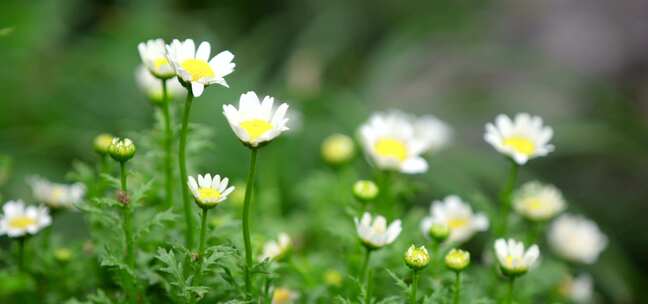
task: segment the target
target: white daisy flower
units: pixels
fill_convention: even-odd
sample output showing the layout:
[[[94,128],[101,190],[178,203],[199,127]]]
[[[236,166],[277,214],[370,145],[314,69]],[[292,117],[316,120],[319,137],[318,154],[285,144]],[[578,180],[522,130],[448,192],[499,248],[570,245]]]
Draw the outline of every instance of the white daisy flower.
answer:
[[[424,235],[429,235],[430,230],[436,223],[448,227],[450,231],[448,242],[460,243],[464,242],[471,238],[475,233],[487,230],[489,226],[489,219],[483,214],[478,214],[474,213],[471,207],[459,197],[455,195],[451,195],[440,201],[433,201],[430,208],[430,215],[424,218],[421,224],[421,228]]]
[[[207,42],[202,42],[196,50],[193,40],[189,39],[181,42],[175,38],[171,44],[166,46],[167,50],[167,57],[174,68],[178,79],[185,83],[187,86],[191,86],[192,92],[195,97],[202,95],[205,86],[211,85],[216,83],[228,88],[228,85],[224,78],[234,71],[235,65],[232,61],[234,56],[231,52],[227,51],[220,52],[210,60],[211,45]]]
[[[173,67],[169,62],[166,55],[166,46],[163,39],[153,39],[138,44],[138,50],[142,61],[146,69],[157,78],[163,79],[167,79],[176,75]]]
[[[81,201],[86,191],[86,188],[82,183],[66,184],[55,183],[39,177],[31,177],[28,181],[32,189],[33,195],[37,202],[41,202],[52,208],[71,208]]]
[[[388,227],[386,219],[378,214],[372,222],[372,216],[367,212],[365,212],[361,220],[354,218],[357,233],[364,245],[371,249],[379,249],[394,242],[399,235],[402,229],[400,220],[394,220]]]
[[[161,102],[163,97],[162,84],[160,80],[152,75],[143,65],[137,67],[135,74],[136,82],[141,91],[145,93],[147,97],[156,102]],[[167,80],[167,89],[168,99],[173,99],[186,95],[186,90],[174,76],[172,79]]]
[[[426,115],[415,119],[414,126],[416,137],[421,138],[425,143],[424,151],[435,152],[448,145],[452,137],[452,130],[446,123],[431,115]]]
[[[555,187],[551,185],[544,185],[538,182],[528,182],[522,186],[519,190],[514,193],[513,200],[513,207],[517,212],[526,218],[537,221],[544,221],[553,217],[564,210],[566,204],[560,191]]]
[[[512,276],[517,276],[526,273],[536,262],[540,254],[538,246],[534,244],[525,251],[524,244],[513,239],[497,239],[495,243],[495,251],[500,267],[505,274]]]
[[[209,173],[204,175],[198,175],[197,180],[192,176],[188,176],[188,185],[198,205],[203,208],[208,208],[213,207],[228,198],[227,197],[235,188],[232,186],[228,187],[228,178],[221,178],[220,175],[211,176]]]
[[[421,136],[417,132],[411,119],[403,113],[396,111],[391,111],[386,113],[377,113],[372,115],[368,121],[360,127],[359,132],[361,143],[370,162],[380,169],[387,170],[395,170],[400,172],[410,174],[427,172],[428,164],[421,154],[429,149],[431,144],[429,138]]]
[[[486,132],[484,136],[485,141],[489,143],[498,151],[512,158],[517,164],[522,165],[531,159],[547,155],[554,150],[554,146],[549,143],[553,135],[553,129],[547,126],[543,126],[542,118],[524,113],[516,115],[514,121],[505,115],[499,115],[496,119],[495,123],[488,123],[486,126]]]
[[[280,233],[277,241],[273,240],[268,241],[264,244],[263,251],[259,258],[260,262],[267,259],[272,260],[279,260],[285,256],[292,247],[292,243],[291,239],[289,235],[285,233]]]
[[[20,200],[16,201],[9,201],[3,205],[3,214],[0,218],[0,235],[5,234],[11,237],[21,237],[30,234],[32,235],[51,224],[51,218],[48,209],[44,207],[27,206]]]
[[[576,277],[568,276],[560,285],[559,290],[563,297],[567,298],[575,303],[591,303],[593,294],[593,281],[590,275],[586,274],[582,274]]]
[[[596,223],[581,216],[565,214],[555,220],[551,225],[548,232],[548,242],[557,254],[570,261],[591,264],[595,263],[601,253],[606,247],[608,242],[607,238],[599,229]]]
[[[289,106],[284,102],[275,109],[273,108],[274,98],[269,96],[264,97],[261,103],[255,92],[251,91],[241,95],[238,108],[228,104],[223,106],[223,112],[230,126],[238,138],[248,146],[255,147],[262,143],[271,141],[283,132],[288,130],[286,114]]]

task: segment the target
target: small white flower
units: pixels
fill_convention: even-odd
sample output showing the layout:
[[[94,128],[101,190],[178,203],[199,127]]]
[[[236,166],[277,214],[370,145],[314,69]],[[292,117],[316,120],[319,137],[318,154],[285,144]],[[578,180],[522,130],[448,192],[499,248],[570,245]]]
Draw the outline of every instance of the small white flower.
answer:
[[[360,140],[366,154],[369,159],[370,163],[383,170],[395,170],[404,173],[411,174],[422,173],[428,170],[428,164],[421,154],[431,147],[430,139],[426,136],[422,136],[417,131],[411,118],[407,115],[398,111],[392,111],[385,113],[374,113],[367,122],[361,126],[359,130]]]
[[[478,214],[474,213],[471,207],[459,197],[455,195],[451,195],[440,201],[433,201],[430,208],[430,215],[424,218],[421,224],[421,228],[424,235],[429,235],[430,230],[434,224],[440,224],[448,227],[450,231],[448,242],[460,243],[464,242],[471,238],[475,233],[487,230],[489,226],[488,218],[483,214]]]
[[[278,260],[285,256],[291,248],[292,244],[291,239],[288,234],[284,233],[280,233],[277,241],[273,240],[268,241],[264,244],[263,251],[259,258],[260,262],[266,259],[273,260]]]
[[[273,108],[274,102],[274,98],[269,96],[264,97],[262,103],[254,92],[251,91],[241,95],[238,108],[228,104],[223,106],[223,112],[230,126],[238,138],[246,144],[252,147],[256,147],[262,143],[271,141],[283,132],[288,130],[286,114],[289,105],[283,103],[275,109]]]
[[[577,277],[573,277],[569,276],[561,283],[559,290],[562,295],[566,298],[571,300],[575,303],[591,303],[592,299],[593,291],[593,282],[591,276],[587,274],[582,274]]]
[[[369,213],[365,212],[361,220],[357,218],[354,219],[355,224],[358,236],[362,241],[364,245],[371,249],[378,249],[394,242],[399,235],[402,229],[400,220],[394,220],[388,227],[386,219],[378,214],[372,222],[372,217]]]
[[[486,132],[484,136],[485,141],[489,143],[498,151],[512,158],[517,164],[522,165],[531,159],[547,155],[554,150],[554,146],[549,143],[553,135],[553,129],[547,126],[543,126],[542,118],[524,113],[516,115],[514,121],[505,115],[498,115],[495,122],[486,124]]]
[[[26,206],[22,201],[18,200],[19,201],[9,201],[3,205],[3,214],[0,218],[0,235],[5,234],[11,237],[20,237],[29,234],[36,234],[37,232],[51,224],[51,218],[48,209],[45,207]]]
[[[156,78],[142,65],[137,67],[135,75],[138,87],[151,99],[157,102],[162,101],[163,95],[161,79]],[[167,80],[167,90],[168,98],[171,99],[180,97],[186,94],[186,90],[174,76],[173,78]]]
[[[84,185],[80,183],[76,183],[68,185],[66,184],[54,183],[39,177],[31,177],[28,181],[32,189],[33,195],[37,202],[41,202],[52,208],[70,208],[81,201],[84,195],[86,190]]]
[[[148,69],[156,78],[167,79],[176,75],[173,67],[168,60],[166,54],[165,42],[161,39],[153,39],[138,44],[138,50],[142,61],[146,69]]]
[[[553,217],[562,211],[565,207],[565,201],[560,191],[555,187],[551,185],[544,185],[538,182],[528,182],[521,187],[513,196],[513,206],[516,211],[523,216],[531,220],[540,221],[544,221]]]
[[[500,266],[504,273],[508,275],[517,276],[526,273],[536,262],[540,254],[538,246],[534,244],[525,251],[524,244],[513,239],[497,239],[495,243],[495,251]]]
[[[608,241],[606,236],[602,234],[597,225],[592,221],[580,216],[565,214],[558,218],[551,224],[548,234],[548,241],[557,254],[568,260],[588,264],[592,264],[596,262],[600,253],[606,248]]]
[[[188,176],[188,185],[197,203],[202,207],[213,207],[225,200],[230,193],[234,190],[234,186],[228,187],[228,178],[221,179],[220,175],[211,176],[209,173],[204,175],[198,175],[197,180],[192,176]]]
[[[167,57],[174,68],[178,79],[191,86],[192,92],[195,97],[202,95],[205,86],[217,83],[228,88],[228,85],[224,78],[234,71],[235,65],[232,61],[234,56],[231,52],[227,51],[220,52],[210,60],[211,45],[207,42],[202,42],[196,51],[194,40],[188,39],[182,42],[174,38],[171,44],[166,46],[167,50]]]

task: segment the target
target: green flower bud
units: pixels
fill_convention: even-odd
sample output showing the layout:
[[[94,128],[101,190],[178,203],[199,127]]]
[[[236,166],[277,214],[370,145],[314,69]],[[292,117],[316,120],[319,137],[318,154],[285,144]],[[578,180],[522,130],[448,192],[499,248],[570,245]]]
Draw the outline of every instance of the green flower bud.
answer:
[[[433,223],[430,227],[428,231],[428,233],[429,237],[436,241],[440,243],[444,241],[448,238],[450,233],[450,229],[447,224],[443,223]]]
[[[345,163],[351,160],[355,153],[355,149],[353,141],[349,136],[341,134],[333,134],[324,140],[321,146],[321,154],[324,160],[328,163],[332,165],[340,165]]]
[[[70,261],[72,257],[72,253],[69,249],[65,248],[59,248],[54,251],[54,256],[58,261],[62,262],[66,262]]]
[[[112,158],[117,161],[121,162],[125,162],[131,159],[135,154],[136,150],[135,146],[131,139],[125,138],[124,139],[118,138],[114,138],[109,148],[109,153]]]
[[[375,199],[379,193],[379,189],[375,183],[371,181],[367,180],[360,180],[355,182],[353,186],[353,194],[355,198],[362,202],[366,202],[371,201]]]
[[[427,250],[424,246],[417,247],[413,245],[411,245],[406,252],[404,258],[405,262],[407,266],[414,270],[419,270],[425,268],[429,264],[430,260],[430,256]]]
[[[461,271],[465,269],[470,263],[470,253],[459,249],[452,249],[445,257],[445,263],[448,268],[455,271]]]
[[[109,134],[104,133],[95,137],[93,144],[94,150],[101,155],[105,155],[109,153],[109,148],[112,143],[113,139],[113,136]]]

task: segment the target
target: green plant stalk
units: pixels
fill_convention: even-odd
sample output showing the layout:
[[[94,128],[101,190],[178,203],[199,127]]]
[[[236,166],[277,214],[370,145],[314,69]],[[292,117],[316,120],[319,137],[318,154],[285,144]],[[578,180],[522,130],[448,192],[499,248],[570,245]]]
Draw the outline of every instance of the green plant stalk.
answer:
[[[188,126],[189,117],[192,104],[193,96],[191,89],[188,89],[182,120],[182,125],[180,134],[179,153],[178,152],[179,158],[180,182],[182,189],[182,194],[185,223],[185,240],[187,249],[192,250],[194,243],[193,218],[191,212],[191,207],[190,196],[187,181],[188,178],[186,164],[186,150]]]
[[[257,152],[257,148],[251,148],[251,154],[249,171],[246,186],[242,219],[244,244],[245,246],[245,258],[246,262],[245,271],[245,285],[248,296],[251,296],[252,288],[252,280],[250,271],[251,271],[253,259],[252,254],[251,242],[250,238],[249,217],[251,198],[253,192],[256,164]]]
[[[371,304],[371,290],[373,286],[372,285],[372,278],[373,272],[370,270],[368,270],[367,280],[365,297],[364,302],[364,304]]]
[[[204,257],[206,242],[207,226],[207,222],[208,208],[202,208],[201,219],[201,226],[199,243],[198,260],[198,266],[195,271],[196,271],[194,277],[198,283],[201,279],[201,269],[204,261]]]
[[[413,270],[413,275],[411,287],[410,302],[411,304],[415,304],[417,302],[417,298],[416,294],[417,292],[417,288],[419,276],[419,274],[417,270]]]
[[[501,221],[498,235],[502,236],[506,234],[508,230],[508,220],[510,211],[512,206],[512,194],[516,184],[518,176],[519,166],[514,160],[511,160],[511,167],[508,179],[501,193]]]
[[[369,275],[368,274],[369,267],[371,254],[371,250],[367,247],[365,247],[365,252],[363,264],[361,269],[360,278],[360,282],[365,284],[366,287],[365,292],[365,303],[369,303],[370,299],[370,282],[371,280]]]
[[[460,302],[461,282],[461,273],[460,271],[456,271],[455,284],[454,289],[453,302],[454,304],[458,304]]]
[[[166,79],[161,79],[162,87],[162,111],[164,119],[165,139],[164,138],[165,160],[164,158],[165,166],[164,168],[165,172],[165,190],[166,208],[173,208],[173,185],[172,178],[173,180],[172,157],[172,148],[173,136],[170,109],[170,100],[168,100],[167,83]]]
[[[133,234],[132,211],[132,203],[128,201],[123,203],[123,225],[124,233],[126,244],[126,255],[125,262],[131,269],[135,270],[135,255]],[[121,190],[124,196],[127,197],[127,179],[126,162],[120,162],[121,174]]]
[[[506,299],[505,303],[507,304],[511,304],[513,303],[514,293],[514,284],[515,278],[510,278],[508,286],[508,290]]]
[[[26,238],[23,236],[18,239],[18,247],[19,245],[18,252],[18,267],[21,272],[25,272],[24,260],[25,258],[25,246]]]

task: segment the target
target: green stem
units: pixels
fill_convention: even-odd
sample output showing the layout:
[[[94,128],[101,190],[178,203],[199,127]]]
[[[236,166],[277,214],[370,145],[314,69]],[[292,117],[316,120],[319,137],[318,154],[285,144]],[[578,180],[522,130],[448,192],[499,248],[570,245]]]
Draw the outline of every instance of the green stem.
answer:
[[[414,270],[413,272],[413,276],[412,280],[411,289],[410,302],[411,304],[415,304],[417,301],[417,297],[416,297],[418,281],[419,276],[418,271]]]
[[[364,283],[366,277],[370,259],[371,254],[371,250],[367,248],[366,247],[363,264],[361,270],[360,277],[360,281]]]
[[[519,165],[515,161],[511,160],[511,167],[507,182],[501,193],[501,199],[502,203],[501,212],[501,222],[498,235],[502,236],[506,234],[508,230],[508,220],[512,202],[512,194],[514,189],[517,182],[518,173]]]
[[[505,303],[507,304],[511,304],[513,303],[514,291],[514,283],[515,279],[513,278],[509,279],[508,290],[506,301]]]
[[[18,253],[18,263],[19,269],[21,272],[25,272],[24,262],[25,256],[25,246],[26,238],[21,236],[18,240],[18,246],[19,244]]]
[[[370,270],[368,270],[366,287],[366,291],[365,295],[364,304],[370,304],[371,300],[372,279],[372,275],[374,273]]]
[[[206,241],[207,227],[207,216],[209,208],[202,208],[201,221],[200,239],[198,255],[198,266],[196,269],[195,277],[198,282],[200,281],[202,264],[203,264]]]
[[[135,255],[133,234],[132,211],[132,204],[129,200],[127,192],[127,177],[126,162],[120,162],[121,174],[121,191],[124,196],[123,209],[123,226],[126,245],[126,256],[125,260],[126,264],[134,270],[135,268]]]
[[[250,271],[252,267],[252,253],[249,224],[249,216],[252,192],[254,186],[254,182],[257,153],[257,148],[251,148],[251,155],[249,171],[247,181],[244,201],[243,216],[242,222],[243,226],[243,235],[245,247],[245,257],[246,261],[245,272],[245,282],[247,295],[251,297],[252,287],[252,280]]]
[[[454,304],[458,304],[460,302],[461,282],[461,273],[462,272],[458,271],[456,273],[454,291],[453,302]]]
[[[187,181],[188,178],[186,164],[186,149],[188,125],[189,118],[193,97],[191,90],[190,88],[187,93],[187,96],[183,114],[182,124],[180,136],[179,151],[179,159],[180,181],[182,188],[182,194],[185,223],[185,240],[187,249],[192,250],[194,243],[193,218],[191,212],[191,207],[190,196]]]
[[[164,118],[165,137],[164,141],[165,155],[165,190],[166,208],[173,208],[173,185],[172,178],[173,180],[172,157],[172,148],[173,136],[170,109],[170,102],[168,99],[167,84],[167,80],[163,78],[162,83],[162,111]]]

